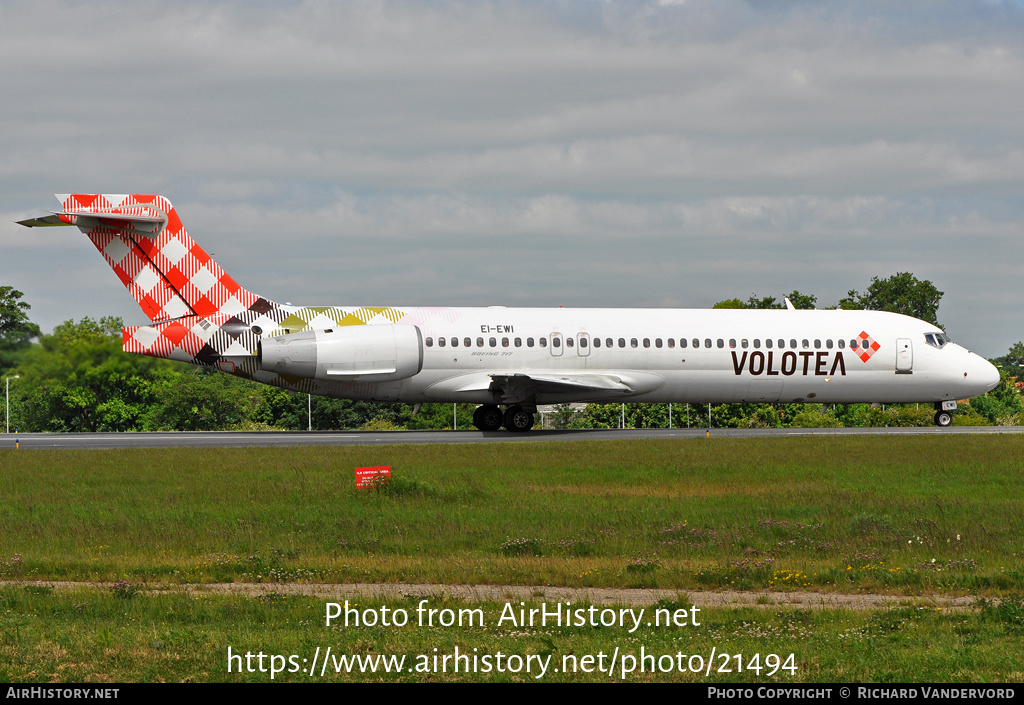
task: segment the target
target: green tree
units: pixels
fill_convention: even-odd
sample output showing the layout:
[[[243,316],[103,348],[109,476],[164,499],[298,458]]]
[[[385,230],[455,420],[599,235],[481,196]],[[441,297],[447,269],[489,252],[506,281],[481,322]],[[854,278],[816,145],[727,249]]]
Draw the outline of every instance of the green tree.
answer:
[[[404,426],[409,429],[419,430],[434,429],[451,429],[453,425],[453,404],[449,403],[424,403],[416,416],[412,416],[410,411],[408,416],[404,418]],[[455,407],[457,411],[458,430],[470,430],[474,428],[472,421],[473,413],[476,408],[476,404],[459,404]],[[397,407],[403,410],[408,410],[409,406]]]
[[[205,368],[192,368],[165,381],[159,386],[158,395],[159,402],[153,405],[147,419],[147,425],[154,430],[172,430],[195,431],[226,430],[252,421],[265,400],[260,385]]]
[[[401,426],[404,416],[411,416],[411,408],[403,405],[381,402],[341,399],[313,396],[312,401],[312,429],[317,430],[346,430],[359,429],[376,420],[384,421],[393,426]],[[306,395],[301,394],[296,397],[301,399],[303,407],[300,414],[302,421],[301,430],[305,430],[307,426]],[[450,406],[448,406],[450,426]]]
[[[12,408],[12,417],[22,429],[38,431],[126,431],[146,429],[146,419],[162,396],[161,386],[167,380],[178,375],[177,363],[126,354],[121,349],[121,322],[118,318],[83,319],[79,322],[67,321],[56,327],[53,334],[40,336],[39,343],[30,347],[22,356],[17,372],[20,376],[16,395],[12,385],[12,402],[17,402],[17,415]]]
[[[40,331],[37,325],[31,322],[28,318],[27,312],[31,307],[28,303],[21,300],[23,293],[8,286],[0,286],[0,372],[13,366],[18,355],[26,350],[30,343],[31,339],[40,335]]]
[[[763,309],[767,310],[772,309],[782,309],[786,308],[784,302],[777,301],[776,298],[771,296],[759,297],[752,295],[751,296],[746,303],[746,308],[753,309]]]
[[[1000,358],[996,358],[993,362],[1010,371],[1010,374],[1024,376],[1024,346],[1024,342],[1019,341],[1011,346],[1008,353]]]
[[[796,309],[814,309],[816,305],[816,296],[803,294],[795,290],[780,300],[770,296],[759,297],[753,293],[745,302],[738,298],[720,301],[713,305],[713,309],[786,309],[785,298],[788,298]]]
[[[590,403],[582,410],[574,414],[566,427],[571,428],[621,428],[623,408],[621,403],[600,404]],[[626,428],[669,428],[669,403],[626,403],[624,410]],[[686,426],[685,404],[675,403],[672,410],[673,427],[680,428]]]
[[[803,294],[796,290],[794,290],[785,298],[788,298],[796,309],[809,310],[815,309],[817,300],[816,296]]]
[[[852,289],[839,303],[840,309],[859,309],[887,311],[903,314],[929,322],[941,328],[937,318],[937,311],[943,292],[939,291],[930,281],[917,279],[911,272],[896,274],[886,279],[872,278],[872,282],[863,294]]]

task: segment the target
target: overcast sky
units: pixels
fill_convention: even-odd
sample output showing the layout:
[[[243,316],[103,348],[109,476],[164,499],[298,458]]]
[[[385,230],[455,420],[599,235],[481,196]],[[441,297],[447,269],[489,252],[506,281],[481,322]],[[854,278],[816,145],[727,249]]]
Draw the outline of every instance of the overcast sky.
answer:
[[[825,307],[877,277],[908,271],[945,291],[938,317],[954,339],[991,358],[1024,337],[1024,9],[1016,2],[975,1],[858,3],[689,1],[683,2],[111,2],[61,2],[0,2],[0,283],[24,291],[32,319],[47,330],[65,319],[117,315],[134,324],[147,319],[77,228],[25,229],[11,222],[56,208],[53,192],[157,192],[172,200],[188,230],[243,286],[274,299],[312,305],[443,305],[707,307],[724,298],[810,293]]]

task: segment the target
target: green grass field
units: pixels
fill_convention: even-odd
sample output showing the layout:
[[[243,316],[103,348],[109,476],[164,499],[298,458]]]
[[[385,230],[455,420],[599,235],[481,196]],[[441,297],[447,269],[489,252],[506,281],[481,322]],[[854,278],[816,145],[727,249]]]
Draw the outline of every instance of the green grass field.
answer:
[[[793,654],[794,672],[715,672],[625,673],[547,673],[543,680],[934,681],[1021,680],[1023,669],[1019,647],[1024,620],[1024,489],[1024,436],[931,436],[918,437],[831,437],[267,449],[0,452],[0,580],[94,580],[93,589],[53,590],[44,586],[0,586],[0,681],[269,680],[269,672],[228,673],[226,648],[310,657],[319,645],[339,653],[416,655],[472,650],[561,658],[604,652],[710,655],[710,649],[758,656]],[[622,628],[563,627],[403,628],[323,626],[324,599],[296,596],[220,596],[182,592],[177,584],[215,582],[424,582],[674,588],[681,592],[720,589],[880,592],[898,596],[975,595],[989,599],[966,613],[911,606],[864,612],[766,607],[709,609],[702,627],[630,633]],[[432,672],[327,674],[324,678],[347,680],[532,680],[524,671],[468,675]],[[354,490],[355,466],[391,464],[394,481],[382,490]],[[493,621],[502,605],[449,603],[486,611]],[[274,680],[315,680],[321,676],[284,671]],[[409,599],[387,603],[414,609]]]
[[[0,457],[0,577],[159,583],[257,581],[510,583],[585,586],[772,589],[881,590],[909,594],[939,591],[993,595],[1020,590],[1024,576],[1024,436],[842,437],[763,440],[705,440],[263,449],[88,451],[4,451]],[[355,466],[391,464],[395,482],[384,492],[354,489]]]
[[[698,616],[699,626],[639,629],[498,623],[505,605],[493,602],[471,603],[435,598],[429,604],[436,609],[478,610],[482,618],[472,626],[420,626],[416,621],[417,600],[402,599],[386,602],[390,610],[405,609],[412,617],[406,626],[345,627],[340,621],[325,625],[325,601],[301,596],[230,597],[179,592],[127,594],[104,589],[60,591],[38,586],[0,588],[0,682],[219,682],[428,681],[753,682],[772,685],[800,682],[997,682],[1022,680],[1024,661],[1019,646],[1024,623],[1024,605],[1018,601],[959,613],[909,605],[880,611],[802,610],[775,608],[704,609]],[[455,672],[452,657],[457,652],[478,657],[475,672]],[[406,657],[401,674],[386,670],[385,659]],[[360,601],[358,610],[380,610],[385,602]],[[265,653],[262,673],[255,658],[247,664],[243,655]],[[373,659],[375,665],[359,667],[341,658]],[[662,609],[675,609],[688,603],[660,603]],[[242,654],[229,671],[229,653]],[[490,670],[486,670],[483,655],[490,655]],[[504,653],[504,670],[495,658]]]

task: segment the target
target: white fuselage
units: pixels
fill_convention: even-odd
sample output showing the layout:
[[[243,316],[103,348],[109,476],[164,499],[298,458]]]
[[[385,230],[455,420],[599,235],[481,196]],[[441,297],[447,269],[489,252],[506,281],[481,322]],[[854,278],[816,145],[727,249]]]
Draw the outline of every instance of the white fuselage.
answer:
[[[986,392],[998,384],[998,371],[984,359],[953,343],[935,344],[936,326],[907,316],[885,312],[832,310],[626,309],[537,309],[492,307],[488,308],[398,308],[402,322],[416,325],[422,336],[422,370],[405,380],[386,382],[319,382],[312,391],[335,396],[415,403],[428,402],[507,403],[495,393],[494,376],[523,375],[567,382],[535,388],[531,401],[540,404],[580,401],[613,402],[804,402],[827,403],[876,402],[936,402],[969,398]],[[588,379],[620,384],[617,390],[587,388]]]

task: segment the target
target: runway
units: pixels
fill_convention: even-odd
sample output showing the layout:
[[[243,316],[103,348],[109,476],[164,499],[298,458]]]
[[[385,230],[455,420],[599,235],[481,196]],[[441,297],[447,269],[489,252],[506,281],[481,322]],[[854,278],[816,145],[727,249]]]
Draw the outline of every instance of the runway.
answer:
[[[404,431],[222,432],[112,433],[42,433],[0,434],[0,449],[14,449],[16,445],[25,450],[51,449],[80,450],[89,449],[168,448],[326,446],[503,442],[508,443],[559,441],[597,441],[620,440],[752,438],[782,438],[816,436],[883,435],[892,436],[925,435],[1008,434],[1024,434],[1024,427],[1018,426],[879,428],[861,428],[709,429],[701,428],[675,429],[535,430],[526,433],[465,431]]]

